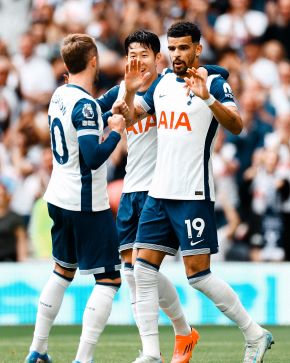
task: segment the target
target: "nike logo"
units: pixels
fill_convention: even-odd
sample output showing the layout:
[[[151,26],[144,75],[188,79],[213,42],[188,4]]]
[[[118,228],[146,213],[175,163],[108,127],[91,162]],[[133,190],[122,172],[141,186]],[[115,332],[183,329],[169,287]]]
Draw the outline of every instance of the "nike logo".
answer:
[[[195,242],[192,241],[190,242],[191,246],[194,246],[198,244],[203,241],[205,240],[203,239]]]
[[[159,94],[159,98],[165,97],[167,95],[165,94]]]

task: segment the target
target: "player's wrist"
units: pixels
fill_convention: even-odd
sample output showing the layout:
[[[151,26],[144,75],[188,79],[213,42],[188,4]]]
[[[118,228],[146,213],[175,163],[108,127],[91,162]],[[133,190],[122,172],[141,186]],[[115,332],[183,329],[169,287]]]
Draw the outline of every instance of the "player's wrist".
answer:
[[[212,106],[213,104],[216,100],[216,99],[213,95],[209,94],[209,97],[205,99],[203,99],[203,100],[208,107]]]

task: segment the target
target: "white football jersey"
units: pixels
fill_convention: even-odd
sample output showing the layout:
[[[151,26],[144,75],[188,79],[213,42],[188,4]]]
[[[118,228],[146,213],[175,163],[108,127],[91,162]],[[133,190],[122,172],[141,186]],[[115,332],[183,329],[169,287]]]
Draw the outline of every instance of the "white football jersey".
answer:
[[[148,191],[151,184],[156,161],[157,147],[157,132],[155,115],[151,115],[139,121],[126,129],[127,142],[128,152],[126,170],[126,174],[124,180],[123,193],[128,193],[142,191]],[[125,90],[124,81],[120,85],[118,98],[122,98]],[[146,92],[137,92],[135,98],[137,101],[141,99]]]
[[[100,107],[92,96],[80,87],[71,84],[67,84],[57,88],[52,97],[48,111],[49,123],[51,138],[51,144],[53,155],[53,169],[50,181],[44,196],[46,201],[61,208],[74,211],[101,211],[109,208],[109,204],[107,192],[107,169],[105,163],[95,170],[88,168],[85,163],[79,149],[78,137],[89,135],[96,135],[99,143],[102,143],[103,131],[103,122]]]
[[[214,185],[212,173],[211,156],[214,140],[219,123],[213,118],[213,114],[209,107],[198,97],[191,92],[189,96],[186,96],[185,81],[173,73],[169,73],[154,82],[140,102],[144,110],[151,114],[156,114],[157,124],[157,136],[158,144],[156,165],[151,186],[149,190],[149,195],[156,198],[187,200],[199,200],[206,199],[214,201]],[[212,75],[207,78],[207,86],[211,94],[224,104],[231,106],[235,106],[230,86],[221,76]]]

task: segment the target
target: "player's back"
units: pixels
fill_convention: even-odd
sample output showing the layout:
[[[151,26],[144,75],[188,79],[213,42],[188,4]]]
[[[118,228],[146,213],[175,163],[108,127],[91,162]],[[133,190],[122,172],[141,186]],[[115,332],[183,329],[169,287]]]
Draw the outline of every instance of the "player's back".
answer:
[[[106,165],[104,164],[96,170],[92,170],[86,166],[79,147],[78,138],[84,135],[91,134],[96,135],[96,142],[101,143],[103,132],[103,122],[100,109],[93,97],[80,87],[69,84],[57,88],[52,97],[48,111],[48,115],[51,138],[51,144],[53,155],[53,169],[51,177],[44,199],[50,203],[65,209],[79,211],[92,211],[103,210],[109,208],[106,186]]]

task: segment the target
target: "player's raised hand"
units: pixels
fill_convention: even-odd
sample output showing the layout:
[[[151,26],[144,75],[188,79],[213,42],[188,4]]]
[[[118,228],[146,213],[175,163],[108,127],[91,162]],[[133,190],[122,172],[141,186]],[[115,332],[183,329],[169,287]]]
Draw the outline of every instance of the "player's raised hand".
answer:
[[[118,114],[113,114],[113,116],[109,117],[108,120],[108,125],[111,130],[111,131],[115,131],[121,134],[123,134],[122,133],[126,127],[126,123],[125,119],[122,115]]]
[[[140,61],[136,59],[132,59],[131,61],[126,64],[124,80],[126,85],[126,90],[129,92],[137,92],[138,89],[148,80],[150,76],[150,72],[143,73],[141,69],[141,63]]]
[[[206,86],[207,71],[206,70],[202,68],[197,69],[193,67],[187,70],[189,77],[185,77],[184,79],[187,85],[188,89],[192,91],[195,95],[203,99],[208,99],[210,96],[209,92]]]

